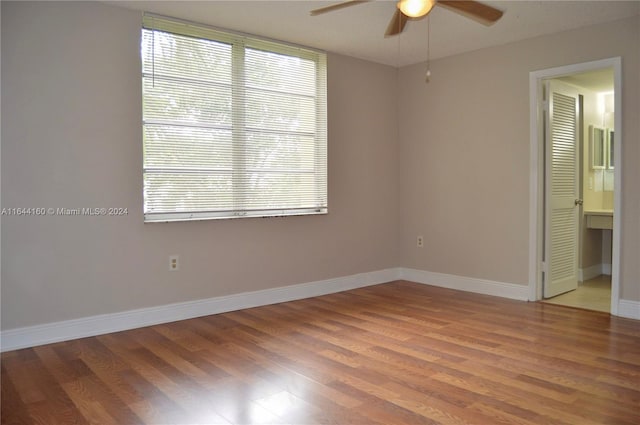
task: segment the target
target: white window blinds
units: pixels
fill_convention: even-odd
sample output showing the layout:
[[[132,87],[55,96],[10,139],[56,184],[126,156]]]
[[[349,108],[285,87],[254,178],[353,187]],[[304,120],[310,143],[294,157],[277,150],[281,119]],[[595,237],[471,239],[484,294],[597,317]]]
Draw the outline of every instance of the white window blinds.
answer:
[[[326,56],[320,52],[215,30],[207,27],[159,16],[144,14],[141,47],[142,60],[144,177],[144,221],[165,221],[219,218],[318,214],[327,213]]]

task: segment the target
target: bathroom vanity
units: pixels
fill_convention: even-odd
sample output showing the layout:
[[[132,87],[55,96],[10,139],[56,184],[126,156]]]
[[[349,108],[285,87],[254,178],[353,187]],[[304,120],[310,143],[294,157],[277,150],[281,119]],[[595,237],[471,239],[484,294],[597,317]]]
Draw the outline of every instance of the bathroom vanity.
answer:
[[[613,229],[613,210],[601,209],[594,209],[590,210],[585,210],[584,214],[586,218],[586,224],[587,228],[594,229]]]

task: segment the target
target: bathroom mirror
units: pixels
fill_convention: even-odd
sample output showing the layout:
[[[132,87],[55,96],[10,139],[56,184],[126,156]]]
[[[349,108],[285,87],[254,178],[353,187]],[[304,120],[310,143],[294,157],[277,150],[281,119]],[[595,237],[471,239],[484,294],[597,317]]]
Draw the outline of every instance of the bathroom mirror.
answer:
[[[614,167],[614,130],[612,129],[608,129],[607,146],[608,147],[607,152],[607,169],[613,169]]]
[[[606,153],[605,147],[606,141],[606,136],[605,129],[603,128],[593,126],[589,126],[591,143],[590,142],[591,160],[591,169],[604,169],[606,165],[605,163]]]

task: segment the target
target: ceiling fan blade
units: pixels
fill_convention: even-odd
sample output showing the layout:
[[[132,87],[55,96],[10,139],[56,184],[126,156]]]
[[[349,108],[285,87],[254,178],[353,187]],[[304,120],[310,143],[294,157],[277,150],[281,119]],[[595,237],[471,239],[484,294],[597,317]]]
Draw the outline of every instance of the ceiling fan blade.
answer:
[[[385,37],[397,35],[403,31],[407,21],[408,21],[408,17],[402,13],[399,9],[396,9],[394,14],[387,28],[385,33]]]
[[[476,1],[450,0],[438,0],[436,4],[444,7],[457,13],[475,20],[485,25],[491,25],[501,18],[503,14],[502,11]]]
[[[371,1],[372,0],[349,0],[343,2],[317,9],[311,11],[310,14],[311,16],[315,16],[333,11],[352,6]]]

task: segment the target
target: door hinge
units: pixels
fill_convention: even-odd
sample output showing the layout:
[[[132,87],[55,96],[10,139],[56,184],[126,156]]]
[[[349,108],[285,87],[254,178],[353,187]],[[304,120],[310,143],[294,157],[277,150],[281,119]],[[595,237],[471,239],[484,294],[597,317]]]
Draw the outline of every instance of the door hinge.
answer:
[[[541,271],[544,273],[548,272],[547,264],[546,262],[542,262],[541,265]]]

